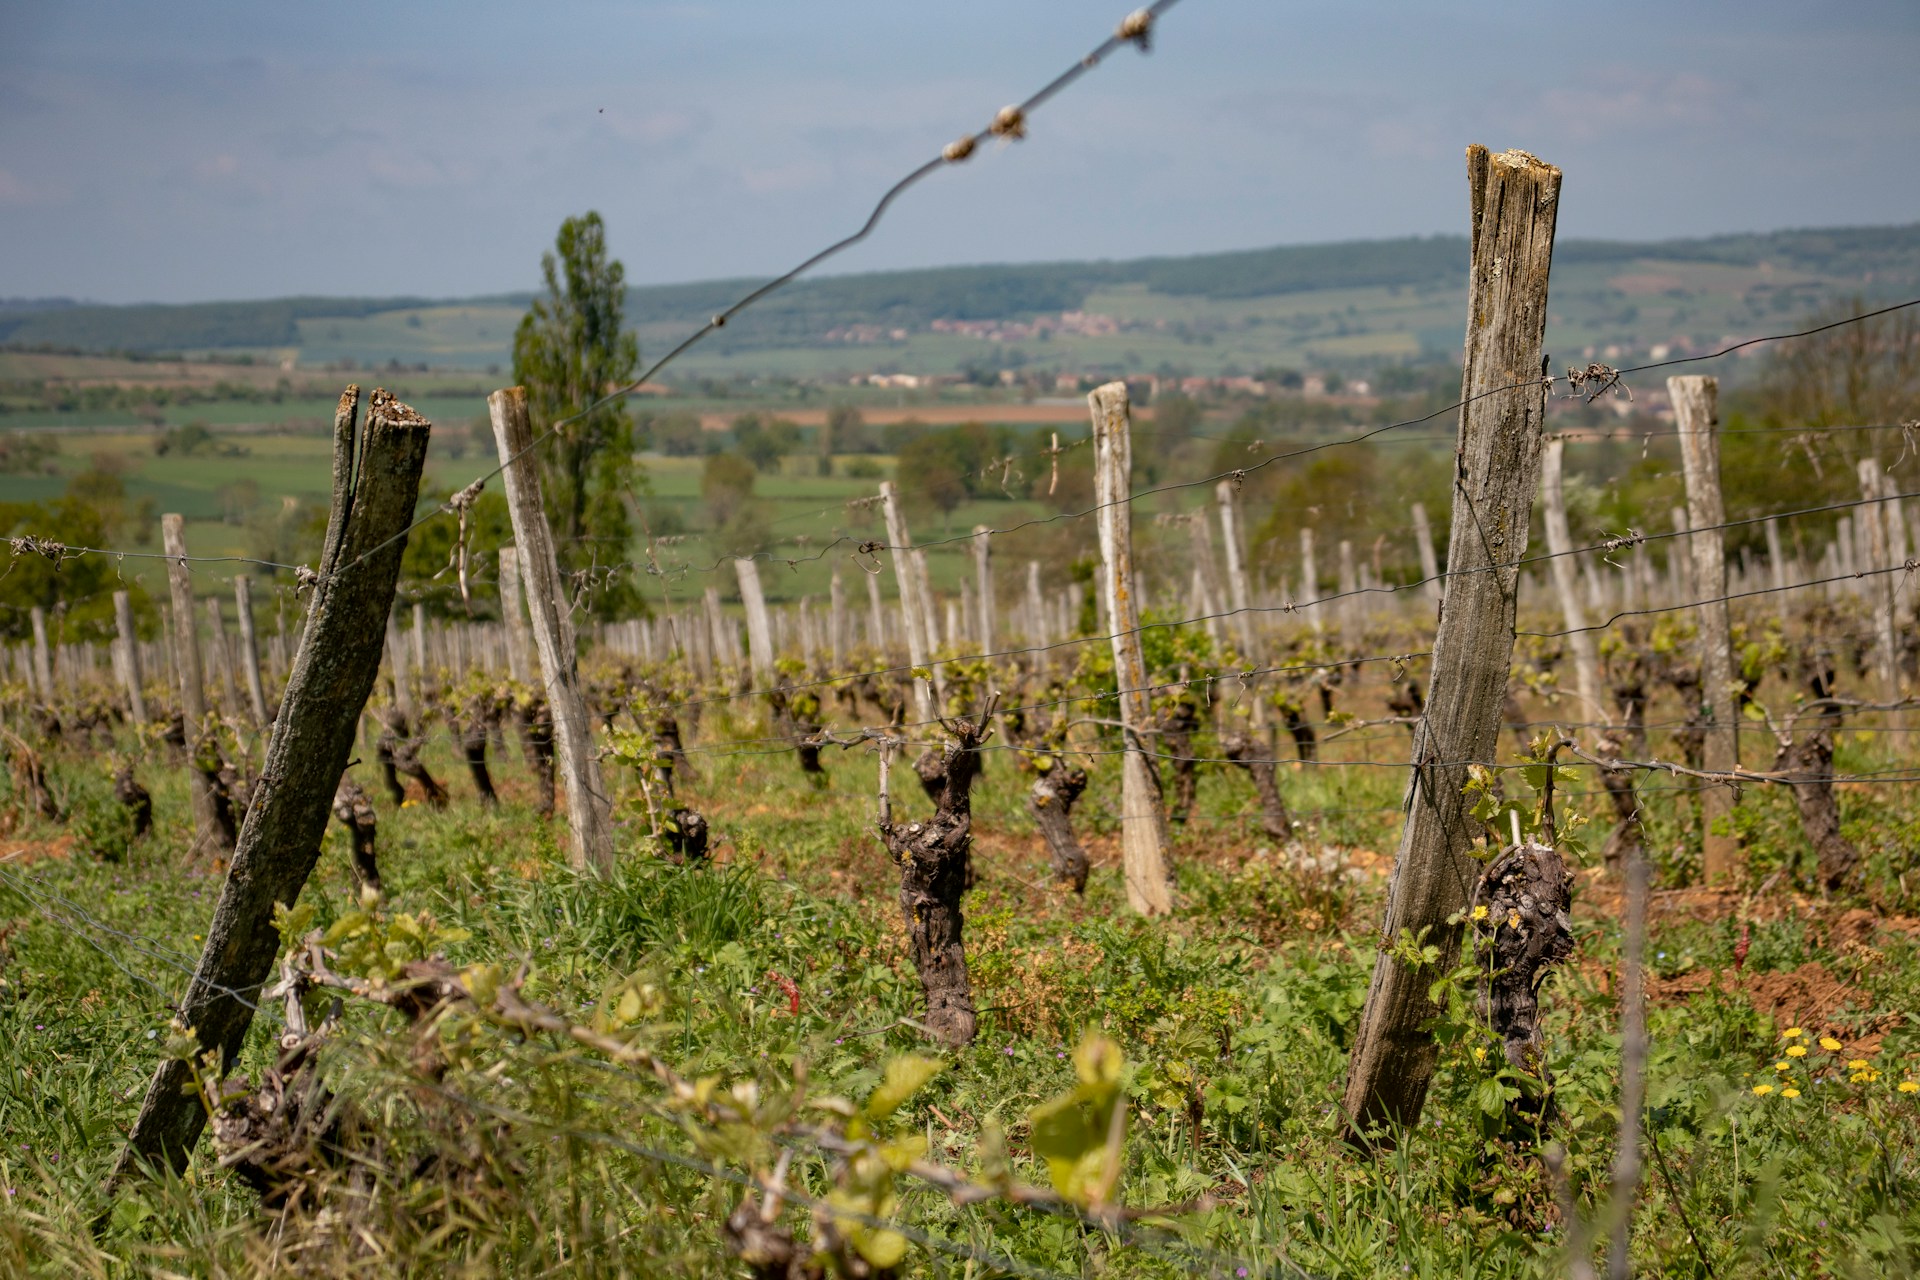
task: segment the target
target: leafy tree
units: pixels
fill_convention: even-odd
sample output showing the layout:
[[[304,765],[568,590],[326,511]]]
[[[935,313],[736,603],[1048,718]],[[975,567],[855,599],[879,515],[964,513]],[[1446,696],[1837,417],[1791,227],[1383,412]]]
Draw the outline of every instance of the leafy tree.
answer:
[[[900,450],[896,470],[896,480],[911,505],[928,500],[948,517],[968,496],[963,471],[952,450],[946,448],[938,435],[930,434],[912,441]]]
[[[948,428],[921,432],[906,440],[899,450],[896,478],[911,502],[923,497],[931,500],[945,513],[951,513],[964,499],[1007,496],[1002,487],[1002,471],[993,464],[1008,452],[1007,432],[975,421]]]
[[[150,496],[130,502],[120,472],[121,464],[117,457],[96,455],[91,466],[69,479],[66,498],[92,510],[100,517],[103,535],[112,546],[129,541],[145,546],[151,539],[157,522],[156,504]]]
[[[515,332],[514,380],[526,387],[536,433],[567,421],[534,453],[539,462],[543,492],[563,568],[577,572],[597,562],[623,560],[633,532],[627,498],[644,479],[634,458],[632,420],[623,402],[612,403],[575,418],[606,393],[633,380],[639,361],[638,339],[623,329],[624,267],[607,255],[603,220],[595,211],[562,222],[554,252],[542,256],[546,296],[536,299]],[[622,577],[594,594],[596,613],[613,614],[638,602],[631,585]]]
[[[0,635],[16,640],[31,637],[30,608],[37,605],[47,610],[55,642],[106,641],[114,635],[113,591],[128,589],[139,615],[153,616],[149,598],[136,580],[123,581],[113,557],[92,554],[58,558],[29,551],[14,552],[10,566],[0,577]],[[70,546],[102,547],[112,545],[107,517],[100,509],[70,494],[48,503],[0,503],[0,537],[29,536]]]
[[[11,431],[0,437],[0,474],[26,474],[41,471],[58,451],[53,441],[44,434],[20,431]]]
[[[680,410],[654,416],[650,425],[650,436],[654,448],[666,456],[696,457],[706,449],[709,436],[703,429],[699,417],[690,411]]]
[[[780,419],[768,419],[759,413],[747,413],[739,416],[732,422],[736,450],[761,471],[777,471],[782,458],[799,444],[799,430],[793,423]]]
[[[878,448],[878,442],[857,406],[842,403],[832,406],[827,412],[825,438],[821,451],[842,454],[875,452]]]
[[[721,453],[710,456],[706,461],[702,475],[701,492],[715,528],[725,526],[742,508],[751,503],[757,478],[756,468],[747,459],[736,453]]]

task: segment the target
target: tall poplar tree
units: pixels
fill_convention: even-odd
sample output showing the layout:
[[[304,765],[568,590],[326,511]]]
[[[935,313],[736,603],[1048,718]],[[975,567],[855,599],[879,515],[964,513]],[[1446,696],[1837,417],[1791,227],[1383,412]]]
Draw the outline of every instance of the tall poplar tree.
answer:
[[[607,254],[603,219],[592,211],[562,222],[554,250],[542,258],[546,295],[535,299],[514,335],[514,380],[526,388],[536,434],[573,417],[536,447],[545,504],[564,570],[581,575],[591,611],[605,617],[633,607],[639,597],[624,574],[600,575],[593,568],[628,561],[633,528],[630,501],[645,478],[634,456],[634,427],[624,402],[616,402],[574,418],[606,393],[631,381],[639,364],[638,338],[623,329],[624,267]]]

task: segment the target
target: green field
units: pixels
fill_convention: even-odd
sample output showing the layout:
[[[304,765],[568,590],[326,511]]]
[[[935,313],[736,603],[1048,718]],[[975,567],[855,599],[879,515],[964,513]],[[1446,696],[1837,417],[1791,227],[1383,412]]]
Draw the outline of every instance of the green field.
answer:
[[[806,279],[769,297],[688,352],[675,366],[674,380],[797,378],[832,384],[873,372],[941,374],[999,369],[1202,376],[1280,368],[1357,372],[1389,363],[1452,358],[1459,348],[1466,253],[1464,236],[1285,247],[1179,258],[957,267]],[[1698,349],[1784,327],[1781,322],[1858,297],[1890,301],[1920,292],[1920,226],[1791,231],[1638,244],[1568,240],[1557,246],[1547,347],[1563,360],[1644,356],[1655,347]],[[528,299],[499,296],[458,300],[305,298],[179,306],[77,307],[0,312],[0,345],[78,350],[244,354],[271,366],[420,364],[497,374],[510,365],[511,338]],[[633,288],[626,309],[646,357],[663,352],[758,282],[734,280]],[[932,331],[935,321],[1030,322],[1070,311],[1111,317],[1119,331],[982,338]]]

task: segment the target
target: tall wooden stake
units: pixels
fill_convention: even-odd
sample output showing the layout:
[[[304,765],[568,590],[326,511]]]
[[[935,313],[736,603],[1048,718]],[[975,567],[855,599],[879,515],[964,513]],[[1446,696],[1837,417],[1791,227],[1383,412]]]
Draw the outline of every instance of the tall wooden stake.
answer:
[[[1222,480],[1215,489],[1225,555],[1227,583],[1233,616],[1233,630],[1243,663],[1255,662],[1255,651],[1250,587],[1240,539],[1237,505],[1238,489],[1234,480]]]
[[[1302,564],[1302,587],[1300,605],[1310,620],[1313,630],[1317,633],[1322,630],[1323,622],[1318,609],[1312,607],[1319,599],[1319,574],[1315,546],[1315,533],[1313,527],[1307,526],[1300,529],[1300,540]]]
[[[272,720],[263,682],[251,591],[251,577],[237,574],[234,580],[237,620],[240,636],[240,657],[246,683],[249,702],[257,726],[265,726]]]
[[[258,782],[193,976],[177,1017],[227,1067],[238,1058],[258,994],[283,943],[271,922],[275,904],[295,904],[320,855],[334,794],[352,750],[358,716],[377,677],[385,616],[389,613],[427,448],[429,425],[410,409],[376,390],[367,422],[364,446],[355,453],[358,388],[348,388],[336,415],[332,505],[309,616]],[[183,1168],[208,1115],[185,1061],[169,1058],[157,1069],[113,1177],[121,1180],[146,1160]],[[164,520],[170,571],[183,568],[178,515]],[[182,614],[190,638],[191,602]]]
[[[992,576],[990,542],[992,532],[990,526],[980,525],[973,530],[973,544],[976,580],[975,590],[978,615],[978,637],[981,653],[995,652],[994,639],[996,629],[995,600]]]
[[[1691,569],[1688,584],[1699,601],[1696,612],[1701,647],[1702,695],[1710,719],[1703,750],[1703,767],[1713,773],[1738,768],[1738,716],[1733,681],[1730,623],[1722,525],[1725,519],[1720,480],[1716,378],[1692,375],[1669,377],[1668,383],[1682,455],[1687,500]],[[1729,786],[1709,785],[1702,793],[1704,872],[1709,882],[1726,880],[1735,869],[1739,843],[1730,826],[1734,794]]]
[[[1145,749],[1152,715],[1140,635],[1130,532],[1130,404],[1125,381],[1114,381],[1092,391],[1088,398],[1093,424],[1095,497],[1102,560],[1101,589],[1107,605],[1124,744],[1122,759],[1122,854],[1127,897],[1134,911],[1150,916],[1166,915],[1173,909],[1167,852],[1169,836],[1157,775]],[[1230,505],[1222,504],[1223,522],[1229,520]]]
[[[1027,565],[1027,601],[1028,623],[1026,642],[1029,646],[1044,646],[1050,643],[1051,632],[1047,620],[1047,611],[1041,584],[1040,567],[1038,561],[1030,560]]]
[[[938,646],[931,601],[921,597],[921,584],[908,531],[895,488],[891,481],[883,481],[879,487],[900,601],[901,611],[910,664],[916,668],[928,668],[932,654]],[[929,678],[915,675],[916,717],[923,722],[931,722],[937,713],[934,692]]]
[[[862,575],[866,580],[870,612],[870,645],[874,652],[884,663],[887,659],[887,634],[883,601],[878,574],[864,571]]]
[[[1886,503],[1873,501],[1889,490],[1877,459],[1870,457],[1858,460],[1857,473],[1865,503],[1857,510],[1856,521],[1866,530],[1869,558],[1863,569],[1881,571],[1904,561],[1904,546],[1897,561],[1891,537],[1893,521]],[[1899,649],[1896,634],[1895,592],[1899,581],[1891,575],[1881,572],[1864,583],[1876,626],[1877,640],[1876,662],[1884,701],[1895,702],[1900,699],[1899,674]]]
[[[514,460],[505,465],[503,477],[529,604],[544,693],[552,713],[557,761],[565,787],[570,837],[570,860],[575,867],[609,875],[614,855],[609,800],[593,748],[590,723],[578,683],[574,633],[551,531],[547,525],[535,461],[526,455],[532,446],[533,434],[524,387],[494,391],[488,402],[500,458]]]
[[[184,539],[184,517],[170,512],[162,516],[163,549],[166,556],[173,625],[173,655],[189,754],[195,752],[204,729],[206,709],[193,595]],[[211,782],[201,770],[189,767],[188,774],[190,796],[196,831],[196,848],[223,854],[229,851],[223,829],[217,819]]]
[[[47,616],[44,607],[34,604],[29,611],[33,642],[32,658],[34,679],[41,704],[52,706],[56,700],[53,677],[53,666],[47,626]]]
[[[739,557],[733,562],[745,612],[748,633],[750,666],[755,680],[764,687],[771,684],[775,675],[772,631],[756,561]]]
[[[1443,599],[1444,589],[1436,556],[1429,516],[1423,503],[1416,502],[1411,504],[1410,511],[1414,526],[1417,553],[1427,596],[1437,604]]]
[[[1435,975],[1452,970],[1462,936],[1457,921],[1480,866],[1471,853],[1474,826],[1464,794],[1468,762],[1493,763],[1513,646],[1519,571],[1514,565],[1525,554],[1546,400],[1541,371],[1549,276],[1561,172],[1522,151],[1496,156],[1476,145],[1467,151],[1472,215],[1470,290],[1449,551],[1449,583],[1432,651],[1432,678],[1425,713],[1414,732],[1407,818],[1393,870],[1370,988],[1357,1028],[1343,1104],[1354,1137],[1382,1124],[1417,1125],[1436,1059],[1430,1027],[1436,1011],[1427,994]],[[1441,947],[1435,967],[1407,965],[1390,951],[1404,931]]]
[[[520,555],[517,546],[503,546],[498,553],[499,590],[501,610],[504,623],[509,673],[512,680],[523,685],[531,683],[535,662],[520,568]]]
[[[845,662],[850,649],[848,624],[849,624],[847,600],[840,566],[836,564],[832,572],[830,582],[828,645],[831,660],[836,668]]]
[[[218,597],[210,597],[206,600],[210,635],[209,648],[218,671],[218,685],[224,714],[238,717],[241,711],[238,683],[234,669],[233,656],[224,625],[224,618]]]
[[[128,591],[116,591],[113,595],[117,637],[122,653],[122,677],[128,697],[132,717],[135,723],[143,725],[148,722],[148,713],[144,697],[139,637],[135,625],[130,595]]]
[[[1557,436],[1545,442],[1541,463],[1541,493],[1544,526],[1551,572],[1568,635],[1565,639],[1574,670],[1576,687],[1581,706],[1574,719],[1584,721],[1607,721],[1608,715],[1600,684],[1597,647],[1591,632],[1586,630],[1586,616],[1579,597],[1577,566],[1572,555],[1572,542],[1564,496],[1563,471],[1564,439]]]

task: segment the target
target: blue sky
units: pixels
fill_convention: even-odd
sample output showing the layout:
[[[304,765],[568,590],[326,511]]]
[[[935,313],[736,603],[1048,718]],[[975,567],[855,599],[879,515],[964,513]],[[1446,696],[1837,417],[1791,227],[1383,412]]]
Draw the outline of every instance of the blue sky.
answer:
[[[449,296],[527,288],[562,216],[596,207],[636,283],[773,273],[854,225],[891,178],[1052,75],[1116,25],[1125,0],[731,0],[727,3],[241,3],[5,0],[0,13],[0,295],[179,301],[308,293]],[[1039,115],[1027,142],[994,148],[916,190],[837,270],[1080,257],[1125,257],[1464,229],[1463,147],[1525,147],[1567,170],[1560,233],[1625,238],[1920,221],[1920,6],[1910,0],[1582,5],[1542,2],[1301,4],[1264,0],[1185,0],[1164,19],[1151,56],[1120,55]]]

